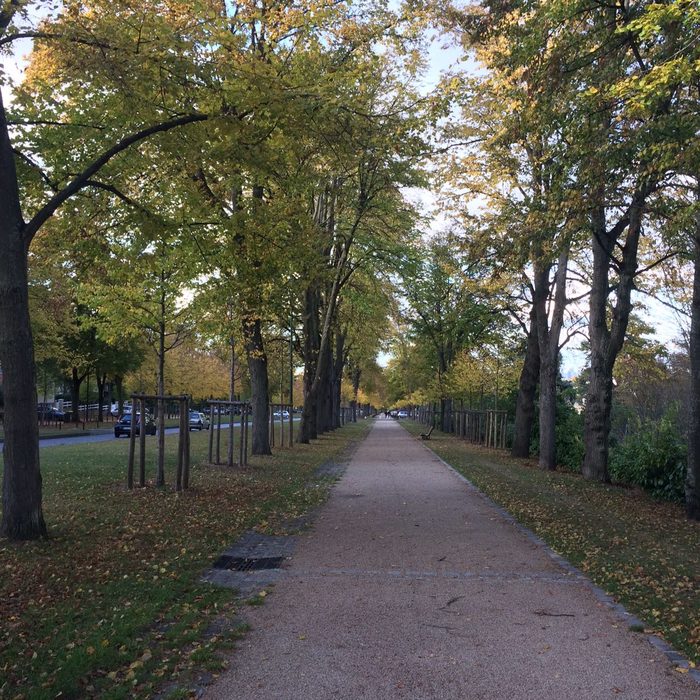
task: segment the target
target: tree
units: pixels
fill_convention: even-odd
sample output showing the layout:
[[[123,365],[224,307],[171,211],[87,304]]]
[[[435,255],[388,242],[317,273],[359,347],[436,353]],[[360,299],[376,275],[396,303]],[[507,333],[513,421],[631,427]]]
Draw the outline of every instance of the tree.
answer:
[[[9,119],[0,94],[0,251],[0,363],[4,369],[5,419],[2,534],[12,539],[30,539],[47,535],[42,506],[36,414],[36,384],[28,295],[27,253],[35,235],[64,204],[82,190],[102,186],[94,178],[124,152],[142,142],[176,128],[208,119],[208,115],[194,110],[195,94],[173,93],[173,85],[161,80],[143,81],[142,66],[161,66],[167,55],[174,61],[185,55],[186,38],[166,25],[173,13],[153,14],[158,20],[159,41],[141,43],[144,37],[154,31],[153,23],[150,27],[119,24],[119,31],[114,31],[114,21],[119,22],[118,13],[132,10],[110,2],[111,15],[96,11],[75,21],[81,9],[69,3],[56,21],[47,21],[38,29],[24,27],[23,2],[4,3],[0,16],[0,43],[5,48],[19,37],[39,38],[38,51],[63,51],[64,66],[58,66],[52,59],[43,65],[55,69],[51,79],[62,86],[58,94],[69,97],[75,83],[61,82],[69,64],[84,71],[89,66],[110,86],[110,106],[122,105],[117,117],[98,127],[82,124],[81,115],[42,109],[47,103],[36,102],[25,119],[19,115],[28,100],[17,99]],[[63,152],[63,162],[53,158],[55,151],[38,137],[40,125],[73,128],[70,154]],[[143,100],[146,83],[151,93],[175,98],[169,104]],[[172,40],[172,53],[159,51],[163,35]],[[109,70],[120,65],[116,82]],[[107,103],[107,90],[103,90],[103,109]],[[36,147],[32,155],[28,144],[33,141]]]
[[[478,280],[481,269],[481,262],[462,261],[446,240],[434,242],[429,246],[428,255],[413,277],[403,278],[408,305],[406,314],[412,326],[414,341],[425,344],[430,350],[430,361],[441,406],[441,429],[449,432],[451,420],[451,398],[446,382],[447,375],[459,353],[484,341],[491,329],[494,321],[493,309],[484,298]]]

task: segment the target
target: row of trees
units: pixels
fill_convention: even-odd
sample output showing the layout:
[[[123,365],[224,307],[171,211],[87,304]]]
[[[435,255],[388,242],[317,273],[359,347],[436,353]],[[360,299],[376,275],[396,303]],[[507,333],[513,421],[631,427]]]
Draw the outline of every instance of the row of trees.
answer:
[[[58,12],[50,4],[9,1],[0,12],[0,47],[9,48],[20,38],[33,37],[34,46],[23,82],[12,86],[12,105],[0,108],[0,362],[4,372],[5,427],[2,535],[18,540],[46,535],[41,498],[29,275],[44,257],[46,274],[30,287],[50,297],[66,279],[71,313],[78,312],[95,338],[119,350],[135,339],[150,346],[157,359],[157,393],[166,393],[166,357],[195,332],[243,350],[253,399],[253,453],[270,453],[267,425],[270,388],[267,345],[291,339],[295,356],[304,366],[304,406],[298,438],[302,443],[339,424],[340,380],[349,377],[355,401],[363,372],[372,372],[391,297],[390,271],[405,264],[412,243],[415,215],[401,197],[400,187],[421,182],[416,165],[424,153],[423,132],[427,109],[411,88],[417,68],[409,27],[378,3],[350,8],[339,3],[223,3],[213,0],[174,5],[155,0],[64,2]]]
[[[589,361],[585,381],[582,472],[587,479],[610,480],[609,451],[615,374],[619,375],[633,311],[641,293],[655,294],[671,305],[684,297],[692,316],[689,338],[691,389],[686,496],[687,516],[700,519],[700,295],[698,185],[700,14],[696,1],[628,2],[588,0],[555,0],[545,3],[488,1],[449,11],[447,23],[464,48],[480,65],[482,70],[447,75],[441,88],[454,104],[443,133],[449,144],[441,169],[445,207],[454,231],[450,253],[459,247],[452,273],[437,249],[434,260],[452,290],[451,313],[439,307],[444,301],[423,296],[410,312],[416,339],[427,337],[434,347],[438,381],[447,367],[455,339],[468,351],[488,343],[478,319],[468,324],[476,339],[467,340],[460,325],[483,308],[477,298],[459,299],[474,288],[470,267],[478,266],[491,282],[478,286],[492,313],[506,315],[524,331],[513,449],[515,456],[528,456],[536,417],[539,463],[544,470],[556,467],[556,421],[560,349],[571,337],[584,334]],[[504,365],[513,364],[507,341],[513,334],[502,331],[493,355]],[[692,296],[687,292],[694,269],[696,282]]]

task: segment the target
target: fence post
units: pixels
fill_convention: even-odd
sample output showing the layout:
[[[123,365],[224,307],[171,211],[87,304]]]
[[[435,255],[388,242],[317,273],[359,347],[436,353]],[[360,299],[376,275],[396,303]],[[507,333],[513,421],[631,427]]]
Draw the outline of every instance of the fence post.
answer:
[[[139,437],[139,483],[140,487],[145,487],[145,459],[146,437],[145,423],[146,413],[146,401],[144,397],[139,400],[140,414]],[[132,405],[132,416],[135,410],[135,401]]]
[[[176,491],[178,492],[182,490],[182,482],[184,458],[184,451],[185,433],[189,431],[188,418],[185,418],[186,413],[184,409],[184,402],[181,397],[179,401],[179,425],[178,448],[178,454],[176,476]]]
[[[129,440],[130,438],[127,480],[127,489],[133,489],[134,462],[135,454],[135,418],[133,404],[133,398],[132,401],[131,426]]]
[[[186,429],[185,434],[185,443],[183,471],[183,488],[188,490],[189,486],[190,458],[190,442],[189,419],[189,398],[187,395],[185,398]]]
[[[213,449],[214,423],[214,404],[210,404],[210,421],[208,443],[208,461],[211,465],[213,458]],[[218,413],[221,409],[220,403],[218,406]]]

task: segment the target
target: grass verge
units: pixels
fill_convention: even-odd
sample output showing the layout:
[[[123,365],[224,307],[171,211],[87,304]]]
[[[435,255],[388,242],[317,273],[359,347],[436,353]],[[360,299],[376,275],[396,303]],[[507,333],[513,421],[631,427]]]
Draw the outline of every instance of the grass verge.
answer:
[[[646,629],[657,633],[696,664],[700,664],[700,523],[686,521],[682,508],[675,504],[654,501],[642,491],[587,481],[577,474],[541,471],[534,462],[512,459],[504,452],[473,446],[450,435],[434,432],[427,446],[466,477],[488,496],[541,538],[553,549],[583,571],[598,585],[646,623]],[[411,421],[401,423],[410,432],[417,436],[425,427]]]
[[[181,686],[204,671],[215,674],[223,667],[219,651],[233,643],[242,630],[216,622],[222,618],[233,618],[238,603],[230,592],[199,583],[200,574],[218,555],[248,528],[268,529],[280,521],[302,515],[325,499],[330,481],[313,477],[316,467],[340,456],[370,428],[367,420],[319,438],[314,444],[279,450],[271,457],[254,457],[246,470],[198,466],[206,461],[208,432],[192,433],[192,488],[181,496],[169,488],[125,491],[128,440],[44,448],[41,453],[44,488],[44,508],[50,531],[50,540],[17,544],[0,541],[0,698],[127,698],[152,696],[158,689],[175,683]],[[166,437],[168,476],[172,485],[177,435]],[[154,474],[155,437],[148,440],[150,474]]]

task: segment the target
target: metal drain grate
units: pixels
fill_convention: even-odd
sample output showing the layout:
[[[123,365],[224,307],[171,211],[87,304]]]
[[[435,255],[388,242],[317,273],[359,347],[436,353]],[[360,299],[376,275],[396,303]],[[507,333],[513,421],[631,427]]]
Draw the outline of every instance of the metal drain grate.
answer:
[[[285,559],[285,557],[265,557],[257,558],[235,557],[227,555],[223,555],[213,563],[213,569],[224,569],[236,571],[247,571],[275,569],[279,568]]]

